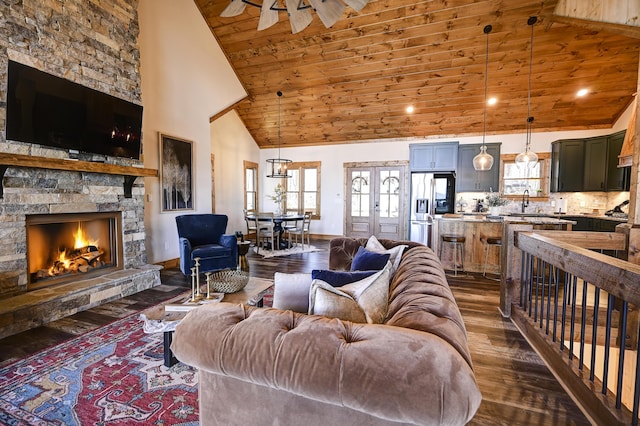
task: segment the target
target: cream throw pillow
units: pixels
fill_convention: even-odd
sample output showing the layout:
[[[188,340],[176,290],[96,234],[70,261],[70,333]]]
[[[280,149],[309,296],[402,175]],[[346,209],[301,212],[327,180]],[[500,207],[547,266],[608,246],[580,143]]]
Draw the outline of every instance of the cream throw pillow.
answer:
[[[392,268],[391,275],[395,274],[395,272],[399,266],[402,256],[403,252],[409,245],[399,245],[394,247],[390,249],[386,249],[378,240],[373,234],[368,240],[365,248],[373,252],[385,254],[390,254],[389,260],[392,264]]]
[[[325,282],[317,279],[312,281],[309,297],[309,315],[320,315],[360,323],[383,323],[387,314],[390,273],[391,265],[389,261],[386,266],[380,271],[362,280],[336,288]]]
[[[272,307],[284,310],[291,310],[302,313],[307,313],[309,300],[309,291],[312,280],[311,273],[294,273],[290,274],[277,272],[274,275],[274,290]]]

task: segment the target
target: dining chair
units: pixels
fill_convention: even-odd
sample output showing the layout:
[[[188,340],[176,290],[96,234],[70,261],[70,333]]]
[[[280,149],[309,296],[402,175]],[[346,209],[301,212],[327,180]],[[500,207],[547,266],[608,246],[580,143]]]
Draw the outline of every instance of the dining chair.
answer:
[[[259,212],[254,215],[254,225],[256,228],[256,253],[259,253],[259,248],[262,243],[271,242],[272,251],[279,247],[280,240],[279,237],[279,232],[275,229],[274,214],[271,212]]]
[[[305,235],[307,240],[307,245],[311,246],[310,245],[310,240],[309,233],[311,218],[311,212],[304,212],[303,219],[301,225],[294,228],[288,229],[285,230],[288,235],[288,239],[289,245],[291,248],[292,236],[294,236],[296,244],[298,240],[298,236],[302,237],[301,238],[301,242],[302,248],[304,251]]]
[[[250,239],[252,234],[255,234],[255,241],[256,247],[258,243],[257,234],[257,228],[255,224],[255,220],[249,218],[256,216],[256,211],[252,210],[243,209],[244,220],[245,220],[247,231],[246,238]]]

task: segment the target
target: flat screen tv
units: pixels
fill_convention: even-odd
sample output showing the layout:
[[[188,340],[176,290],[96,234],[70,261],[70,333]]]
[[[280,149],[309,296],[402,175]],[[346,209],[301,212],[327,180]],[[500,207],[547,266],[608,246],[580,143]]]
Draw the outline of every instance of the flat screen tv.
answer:
[[[9,60],[6,115],[6,139],[83,152],[138,159],[140,158],[140,143],[142,120],[142,106],[132,103],[13,61]]]

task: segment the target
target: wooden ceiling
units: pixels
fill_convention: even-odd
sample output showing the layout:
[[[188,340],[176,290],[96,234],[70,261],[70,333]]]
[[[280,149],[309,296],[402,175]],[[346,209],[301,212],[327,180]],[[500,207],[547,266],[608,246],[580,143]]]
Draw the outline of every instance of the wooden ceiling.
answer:
[[[280,22],[265,30],[257,31],[260,9],[249,5],[239,16],[221,19],[220,14],[231,0],[194,0],[248,93],[248,98],[236,105],[235,109],[260,148],[276,147],[278,142],[278,89],[284,93],[281,99],[281,147],[323,145],[382,139],[483,134],[486,35],[482,30],[488,23],[494,27],[489,37],[488,96],[498,98],[497,105],[487,107],[487,134],[525,132],[531,27],[527,23],[529,16],[539,16],[534,31],[531,112],[534,117],[533,131],[583,129],[610,127],[630,103],[638,85],[639,39],[611,31],[566,24],[554,16],[555,1],[507,0],[371,0],[359,13],[348,7],[339,21],[327,30],[314,11],[312,25],[294,35],[285,12],[280,12]],[[575,93],[585,87],[591,94],[579,99]],[[409,104],[416,109],[411,115],[404,112]]]

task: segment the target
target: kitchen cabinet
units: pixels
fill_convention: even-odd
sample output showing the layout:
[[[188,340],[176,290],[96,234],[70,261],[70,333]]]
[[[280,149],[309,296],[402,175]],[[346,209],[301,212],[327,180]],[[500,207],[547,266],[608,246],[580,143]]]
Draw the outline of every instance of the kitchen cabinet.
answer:
[[[619,221],[606,219],[595,217],[591,217],[583,215],[577,216],[567,216],[563,219],[574,221],[576,222],[572,229],[574,231],[583,231],[606,232],[614,232],[617,225],[625,222]]]
[[[496,192],[499,190],[500,166],[500,149],[501,143],[486,143],[487,152],[494,157],[494,163],[491,169],[486,171],[476,171],[473,167],[473,158],[480,153],[480,148],[482,144],[472,144],[460,145],[458,148],[458,161],[456,171],[456,192],[488,192],[492,190]]]
[[[618,168],[618,157],[620,153],[625,136],[626,131],[622,131],[611,135],[608,138],[607,168],[606,191],[630,191],[630,180],[631,172],[630,167]]]
[[[551,192],[613,191],[629,191],[630,175],[629,168],[617,168],[618,158],[626,130],[611,135],[582,139],[561,140],[552,142],[551,184]]]
[[[458,142],[446,142],[442,143],[410,144],[410,170],[418,172],[433,172],[452,171],[456,170],[458,155]]]
[[[602,160],[607,158],[607,136],[603,137],[591,138],[584,142],[584,164],[583,191],[606,191],[605,185],[607,174],[607,162]]]
[[[584,144],[583,140],[564,140],[552,142],[551,184],[551,192],[575,192],[582,191],[583,186],[584,166]]]

